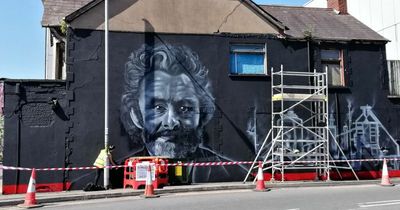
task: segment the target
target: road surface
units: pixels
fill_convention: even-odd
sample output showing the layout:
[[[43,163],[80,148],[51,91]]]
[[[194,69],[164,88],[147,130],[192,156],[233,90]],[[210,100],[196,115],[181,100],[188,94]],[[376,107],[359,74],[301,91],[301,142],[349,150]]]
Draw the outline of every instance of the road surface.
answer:
[[[158,198],[148,199],[137,197],[125,197],[121,198],[92,200],[45,204],[41,209],[46,210],[91,210],[108,209],[129,210],[133,209],[138,210],[152,210],[156,209],[171,210],[200,210],[204,209],[211,210],[312,210],[381,210],[400,210],[400,186],[390,187],[383,187],[375,185],[364,185],[362,186],[313,187],[301,188],[273,189],[268,192],[254,192],[250,190],[219,191],[213,192],[204,192],[173,194],[165,194]],[[20,209],[16,207],[0,208],[1,209]]]

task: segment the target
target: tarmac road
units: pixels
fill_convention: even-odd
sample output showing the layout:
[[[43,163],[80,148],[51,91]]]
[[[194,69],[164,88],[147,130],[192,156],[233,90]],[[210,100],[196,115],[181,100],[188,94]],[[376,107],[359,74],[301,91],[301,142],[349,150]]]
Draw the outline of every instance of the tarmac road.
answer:
[[[203,192],[196,192],[173,194],[165,194],[158,198],[150,199],[144,199],[138,196],[134,196],[119,198],[100,199],[87,201],[81,201],[65,202],[45,204],[41,209],[68,210],[88,210],[111,209],[125,209],[150,210],[154,209],[173,210],[198,210],[202,209],[213,210],[241,210],[245,209],[252,210],[318,210],[356,210],[388,210],[386,209],[396,210],[400,209],[400,187],[383,187],[376,185],[362,185],[358,186],[341,186],[319,187],[290,188],[274,189],[268,192],[254,192],[251,190],[237,190],[225,191]],[[1,209],[20,209],[16,207],[0,208]]]

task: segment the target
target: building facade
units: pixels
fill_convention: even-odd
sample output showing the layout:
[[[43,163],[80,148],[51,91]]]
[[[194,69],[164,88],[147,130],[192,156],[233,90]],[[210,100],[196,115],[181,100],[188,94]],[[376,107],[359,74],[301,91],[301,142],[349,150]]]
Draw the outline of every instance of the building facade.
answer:
[[[399,122],[400,110],[399,102],[388,98],[389,90],[385,50],[387,40],[349,15],[340,15],[329,9],[269,6],[256,5],[252,1],[192,0],[126,0],[122,1],[110,1],[109,64],[109,105],[109,142],[116,146],[113,159],[121,165],[130,156],[166,156],[172,159],[187,162],[215,162],[239,160],[252,160],[260,149],[271,125],[271,71],[283,68],[288,71],[307,72],[321,72],[328,70],[329,82],[329,126],[336,134],[340,146],[346,154],[339,154],[338,146],[331,146],[331,153],[334,158],[365,158],[398,157]],[[65,81],[32,81],[4,80],[5,97],[5,142],[4,165],[24,167],[64,167],[91,166],[100,150],[104,147],[104,120],[105,70],[104,0],[96,0],[83,3],[64,16],[67,27],[66,34],[59,39],[65,41]],[[94,171],[73,171],[41,172],[37,178],[37,183],[43,190],[80,189],[94,178]],[[223,167],[188,167],[186,176],[193,182],[237,181],[243,180],[249,165],[235,165]],[[3,193],[24,192],[29,175],[22,171],[4,171]],[[302,123],[308,117],[301,110],[293,109],[280,122],[292,119]],[[352,166],[359,171],[379,171],[379,162]],[[121,186],[123,171],[117,170],[111,173],[111,183],[115,186]],[[307,130],[297,130],[292,134],[300,140],[312,140]],[[44,23],[49,20],[49,9],[69,1],[57,0],[49,7],[45,7]],[[312,144],[299,143],[295,146],[288,144],[291,150],[307,150]],[[303,85],[314,85],[316,81],[304,79],[287,80]],[[327,25],[338,27],[333,32]]]
[[[344,6],[345,5],[347,12],[378,33],[389,40],[386,46],[386,53],[390,86],[390,93],[391,97],[400,97],[400,41],[399,37],[400,31],[400,15],[398,14],[400,10],[400,2],[395,0],[383,1],[385,0],[342,0]],[[334,8],[336,6],[332,3],[329,5],[330,2],[335,2],[330,0],[312,0],[303,5],[307,7]],[[341,8],[336,8],[338,12]]]

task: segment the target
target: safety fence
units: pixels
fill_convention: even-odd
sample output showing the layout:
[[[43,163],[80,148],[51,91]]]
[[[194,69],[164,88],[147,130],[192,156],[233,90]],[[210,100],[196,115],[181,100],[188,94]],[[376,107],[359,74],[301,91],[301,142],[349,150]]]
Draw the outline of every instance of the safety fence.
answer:
[[[253,164],[253,161],[230,161],[228,162],[189,162],[185,163],[181,162],[175,163],[161,164],[159,165],[176,166],[187,166],[200,167],[217,166],[221,166],[242,165]],[[86,170],[99,169],[92,165],[91,167],[65,167],[39,168],[35,168],[36,171],[65,171],[82,170]],[[396,161],[400,160],[400,158],[379,158],[377,159],[364,159],[342,160],[330,160],[329,163],[334,163],[355,162],[379,162],[384,160],[389,161]],[[0,169],[7,170],[26,170],[28,171],[34,169],[27,167],[20,167],[8,166],[0,165]],[[119,165],[115,166],[108,166],[104,167],[109,169],[116,168],[120,168],[133,167],[130,165]],[[294,163],[317,163],[323,161],[297,161]],[[283,163],[289,164],[293,164],[293,161],[286,161]],[[271,160],[263,163],[266,164],[271,164]]]

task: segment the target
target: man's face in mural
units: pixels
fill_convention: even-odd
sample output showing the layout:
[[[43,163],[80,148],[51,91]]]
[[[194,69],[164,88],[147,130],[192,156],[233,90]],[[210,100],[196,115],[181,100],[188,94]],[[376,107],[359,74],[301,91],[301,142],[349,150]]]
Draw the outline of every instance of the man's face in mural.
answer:
[[[147,148],[152,155],[173,157],[178,158],[183,158],[194,152],[200,142],[196,136],[196,130],[199,126],[200,112],[200,103],[193,83],[187,75],[183,73],[172,75],[160,70],[156,70],[146,75],[141,82],[140,87],[139,105],[144,124],[145,143]]]
[[[196,159],[204,154],[204,148],[199,146],[207,141],[207,135],[204,129],[213,116],[215,109],[214,99],[212,92],[211,83],[208,78],[208,70],[202,63],[196,53],[186,46],[163,43],[151,46],[145,45],[132,53],[125,65],[125,81],[124,86],[125,90],[121,98],[121,121],[130,137],[135,143],[141,140],[144,144],[148,153],[153,156],[166,156],[172,158],[181,158]]]

